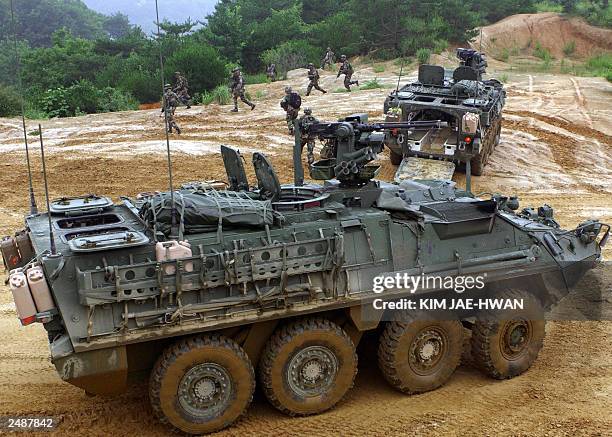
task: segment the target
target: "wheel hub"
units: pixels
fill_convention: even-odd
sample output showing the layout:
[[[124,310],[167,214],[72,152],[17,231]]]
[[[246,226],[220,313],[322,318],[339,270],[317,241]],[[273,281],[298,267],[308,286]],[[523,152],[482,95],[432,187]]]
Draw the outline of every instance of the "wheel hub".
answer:
[[[412,342],[409,353],[409,362],[414,371],[421,374],[427,374],[431,373],[441,360],[444,354],[446,347],[445,337],[437,329],[426,329],[420,333]]]
[[[339,364],[336,356],[333,351],[326,347],[322,346],[311,346],[300,350],[292,357],[288,364],[286,377],[288,384],[292,390],[302,396],[308,397],[317,396],[325,393],[332,385],[337,375]]]
[[[502,350],[507,358],[513,359],[522,354],[530,340],[531,336],[530,322],[522,320],[515,320],[507,323],[504,330],[504,334],[501,339],[503,341]]]
[[[177,395],[180,406],[191,415],[200,418],[205,418],[214,417],[227,408],[230,401],[233,388],[230,376],[226,369],[218,364],[214,363],[202,363],[192,367],[185,373],[180,382]]]

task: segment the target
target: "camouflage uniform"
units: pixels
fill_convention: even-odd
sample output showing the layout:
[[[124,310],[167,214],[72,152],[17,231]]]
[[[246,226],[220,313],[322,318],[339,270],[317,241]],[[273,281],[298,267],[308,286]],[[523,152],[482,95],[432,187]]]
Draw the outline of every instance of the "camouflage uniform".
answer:
[[[270,81],[274,82],[276,79],[276,68],[275,64],[270,64],[270,65],[267,69],[267,76]]]
[[[328,48],[327,46],[327,50],[321,64],[321,69],[324,70],[327,65],[331,66],[333,64],[334,58],[334,54],[329,46]]]
[[[311,62],[308,66],[308,77],[310,81],[307,89],[306,96],[309,96],[313,88],[313,87],[318,90],[325,94],[328,92],[321,88],[318,83],[320,78],[319,72]]]
[[[349,62],[345,55],[341,55],[341,61],[342,63],[338,72],[337,76],[338,78],[341,74],[345,75],[344,81],[344,85],[347,90],[351,91],[350,85],[359,85],[359,81],[351,81],[351,78],[354,73],[353,67]]]
[[[238,112],[238,97],[244,103],[250,106],[253,111],[256,105],[251,102],[246,98],[245,94],[245,90],[244,81],[240,69],[236,68],[233,72],[232,76],[230,80],[230,90],[233,96],[234,106],[233,112]]]
[[[294,122],[297,118],[299,114],[299,106],[295,108],[292,104],[292,95],[298,93],[294,93],[291,87],[285,87],[285,95],[281,101],[280,105],[286,112],[286,120],[290,134],[294,134]]]
[[[168,132],[172,134],[173,128],[178,135],[182,132],[174,119],[175,110],[179,103],[179,98],[176,93],[172,90],[170,84],[164,86],[164,93],[161,112],[164,113],[167,119],[167,124]]]
[[[302,165],[301,156],[305,145],[307,148],[307,156],[309,167],[314,161],[314,150],[316,138],[308,133],[308,129],[311,125],[319,122],[312,114],[312,110],[309,108],[305,108],[303,116],[299,118],[297,123],[300,130],[301,140],[298,145],[297,139],[294,148],[293,160],[294,162],[294,183],[297,187],[303,185],[304,179],[304,171]]]
[[[181,103],[186,105],[188,110],[191,106],[191,98],[188,91],[189,87],[187,79],[179,72],[175,72],[175,85],[173,90],[177,95]]]

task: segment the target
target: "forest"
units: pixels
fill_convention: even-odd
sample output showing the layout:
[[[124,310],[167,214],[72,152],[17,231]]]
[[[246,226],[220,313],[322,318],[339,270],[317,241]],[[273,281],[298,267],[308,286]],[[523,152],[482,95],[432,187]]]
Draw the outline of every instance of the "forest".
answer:
[[[438,0],[220,0],[213,13],[205,17],[194,17],[182,23],[162,21],[160,34],[147,35],[121,14],[106,16],[90,10],[79,0],[13,0],[15,12],[15,29],[11,24],[10,0],[0,0],[0,116],[16,115],[20,109],[18,63],[20,67],[28,117],[60,117],[137,108],[138,104],[159,101],[161,86],[159,51],[161,47],[165,64],[164,73],[167,82],[175,71],[183,71],[189,79],[192,91],[199,95],[227,82],[229,71],[235,66],[242,66],[248,83],[264,80],[263,72],[268,63],[275,62],[282,73],[310,62],[319,63],[326,47],[331,46],[336,54],[365,55],[382,60],[414,55],[420,48],[439,53],[450,44],[462,44],[473,36],[475,27],[499,20],[511,14],[546,10],[583,16],[595,24],[609,27],[612,22],[611,8],[606,0]],[[18,59],[15,55],[13,34],[17,36]]]

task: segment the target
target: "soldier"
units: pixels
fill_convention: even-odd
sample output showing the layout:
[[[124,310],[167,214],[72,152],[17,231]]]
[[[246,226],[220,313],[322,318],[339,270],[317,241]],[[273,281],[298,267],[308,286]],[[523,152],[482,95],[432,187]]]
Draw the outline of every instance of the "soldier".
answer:
[[[353,67],[352,66],[345,55],[342,55],[340,59],[341,63],[342,63],[338,72],[337,79],[341,74],[345,75],[344,81],[344,85],[347,90],[351,91],[350,85],[355,85],[359,86],[359,81],[351,81],[351,78],[354,73]]]
[[[306,96],[309,96],[311,92],[313,87],[318,90],[325,94],[328,92],[320,87],[318,83],[320,78],[318,71],[315,67],[313,63],[308,63],[308,77],[310,81],[307,88]]]
[[[304,146],[307,146],[307,155],[309,167],[314,161],[314,149],[316,137],[309,133],[309,126],[320,122],[312,115],[312,110],[309,108],[304,108],[304,115],[298,119],[297,124],[300,131],[300,141],[298,142],[297,137],[294,146],[293,153],[294,175],[294,185],[298,186],[302,186],[304,182],[304,171],[301,158]]]
[[[161,112],[164,113],[167,119],[167,124],[168,132],[172,134],[173,128],[179,136],[182,132],[174,119],[175,110],[179,103],[179,98],[176,93],[172,90],[172,86],[169,84],[164,85],[164,92]]]
[[[299,114],[299,110],[301,105],[301,98],[298,93],[293,91],[291,87],[287,86],[285,89],[285,95],[281,101],[280,105],[286,112],[286,119],[290,135],[294,135],[294,123],[297,118]]]
[[[188,91],[189,87],[187,79],[178,71],[175,74],[175,84],[173,90],[177,95],[181,103],[186,105],[186,108],[189,109],[191,108],[191,98]]]
[[[238,112],[238,98],[240,98],[242,102],[250,106],[253,111],[256,105],[247,100],[245,94],[245,90],[244,81],[240,69],[237,67],[233,69],[232,74],[230,85],[230,90],[233,96],[234,105],[234,109],[232,109],[232,112]]]
[[[274,82],[276,79],[276,67],[274,63],[272,63],[268,66],[267,71],[267,76],[270,81]]]
[[[334,54],[329,46],[327,49],[321,65],[321,69],[324,70],[327,65],[331,66],[333,64],[334,58]]]

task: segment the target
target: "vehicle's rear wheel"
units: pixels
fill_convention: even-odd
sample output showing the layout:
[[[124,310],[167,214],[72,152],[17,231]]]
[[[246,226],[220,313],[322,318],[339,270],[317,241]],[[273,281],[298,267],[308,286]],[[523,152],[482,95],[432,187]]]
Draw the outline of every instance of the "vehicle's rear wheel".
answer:
[[[386,380],[396,389],[409,394],[420,393],[436,389],[446,383],[459,364],[462,355],[463,335],[463,329],[461,323],[457,320],[428,320],[425,314],[416,313],[412,314],[404,313],[399,313],[394,320],[387,324],[380,338],[378,354],[379,366]]]
[[[485,164],[484,159],[482,155],[477,156],[471,160],[471,171],[472,175],[479,176],[483,174]]]
[[[278,329],[272,336],[265,347],[259,366],[260,383],[267,398],[274,407],[288,415],[307,415],[319,413],[331,408],[339,402],[353,385],[357,369],[357,357],[354,345],[349,336],[337,325],[323,318],[309,318],[295,321]]]
[[[402,161],[403,157],[401,154],[398,154],[392,150],[390,150],[390,161],[392,165],[400,165]]]
[[[517,376],[529,369],[537,357],[542,347],[545,334],[545,322],[541,304],[532,294],[518,290],[508,290],[495,297],[502,299],[512,299],[523,300],[523,310],[501,311],[496,313],[490,312],[479,318],[472,328],[471,348],[472,356],[477,367],[490,376],[497,379],[505,379]]]
[[[214,432],[228,426],[244,413],[251,402],[255,386],[254,370],[248,357],[241,347],[232,340],[219,335],[205,335],[181,340],[166,349],[155,365],[151,373],[149,387],[150,403],[155,414],[162,423],[170,425],[180,431],[191,434],[198,434]]]

